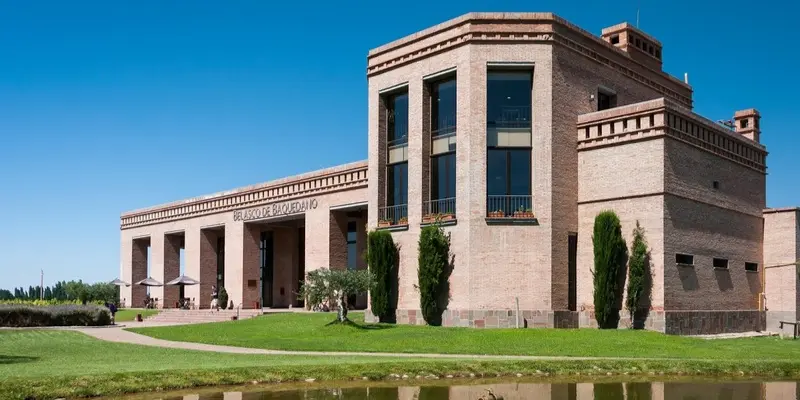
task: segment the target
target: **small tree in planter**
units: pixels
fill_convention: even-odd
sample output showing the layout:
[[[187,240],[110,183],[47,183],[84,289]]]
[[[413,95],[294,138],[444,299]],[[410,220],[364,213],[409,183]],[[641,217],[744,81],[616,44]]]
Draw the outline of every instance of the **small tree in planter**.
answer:
[[[620,281],[624,276],[624,268],[626,261],[627,248],[621,233],[621,227],[619,219],[613,211],[602,211],[595,219],[593,235],[594,261],[593,277],[594,291],[593,295],[595,318],[600,328],[616,328],[619,321],[619,313],[622,297],[622,285]]]
[[[644,236],[644,230],[637,221],[636,226],[633,232],[633,240],[631,248],[631,254],[628,263],[628,280],[627,285],[626,308],[630,314],[632,328],[637,328],[636,320],[637,314],[641,314],[640,309],[643,300],[649,300],[650,286],[651,280],[648,256],[648,250],[646,240]]]
[[[227,292],[224,287],[220,286],[218,293],[218,298],[217,303],[220,308],[224,310],[227,307],[228,303],[228,296]]]
[[[341,323],[350,321],[347,317],[349,305],[347,300],[349,296],[369,291],[372,286],[372,274],[367,270],[334,270],[323,268],[308,273],[306,280],[302,283],[299,296],[309,304],[336,304],[338,311],[337,322]]]

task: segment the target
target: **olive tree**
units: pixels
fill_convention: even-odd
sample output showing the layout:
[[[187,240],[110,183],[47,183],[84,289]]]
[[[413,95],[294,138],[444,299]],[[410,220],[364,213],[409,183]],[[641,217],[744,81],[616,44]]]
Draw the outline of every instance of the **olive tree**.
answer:
[[[348,301],[348,296],[364,293],[370,290],[373,284],[372,275],[368,270],[338,270],[323,268],[308,272],[306,279],[302,284],[299,293],[300,299],[304,299],[307,303],[314,306],[321,305],[326,305],[331,308],[335,306],[338,310],[337,321],[342,322],[349,321],[347,315],[349,306]]]

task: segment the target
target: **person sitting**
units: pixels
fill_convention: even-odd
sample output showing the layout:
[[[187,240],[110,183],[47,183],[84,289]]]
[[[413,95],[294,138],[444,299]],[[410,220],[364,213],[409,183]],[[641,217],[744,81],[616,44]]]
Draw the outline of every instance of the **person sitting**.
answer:
[[[218,296],[218,291],[216,285],[212,285],[212,291],[211,295],[212,299],[211,303],[210,308],[219,311]]]

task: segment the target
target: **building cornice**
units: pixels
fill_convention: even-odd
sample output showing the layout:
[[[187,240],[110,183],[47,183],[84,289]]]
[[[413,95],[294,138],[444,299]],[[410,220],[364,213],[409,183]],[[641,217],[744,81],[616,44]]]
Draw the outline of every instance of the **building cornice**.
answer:
[[[561,45],[578,53],[585,57],[609,67],[673,99],[688,108],[692,107],[691,86],[660,70],[656,70],[634,59],[626,52],[583,29],[551,13],[470,13],[371,50],[368,54],[367,73],[368,77],[471,43],[545,43]]]
[[[125,229],[229,211],[271,203],[359,188],[367,187],[367,161],[361,161],[281,179],[212,194],[169,203],[147,208],[126,212],[121,215],[121,229]]]

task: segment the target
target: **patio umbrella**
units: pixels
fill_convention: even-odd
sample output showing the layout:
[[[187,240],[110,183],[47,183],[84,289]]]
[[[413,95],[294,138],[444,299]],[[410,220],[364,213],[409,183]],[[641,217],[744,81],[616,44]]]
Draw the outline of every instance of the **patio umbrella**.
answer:
[[[187,276],[183,275],[177,278],[170,281],[165,284],[168,285],[176,285],[181,286],[196,285],[200,283],[196,280]]]
[[[154,279],[150,277],[147,278],[138,282],[136,282],[136,285],[149,286],[163,286],[161,283]]]
[[[112,284],[118,286],[130,286],[130,284],[117,278],[110,282]]]

